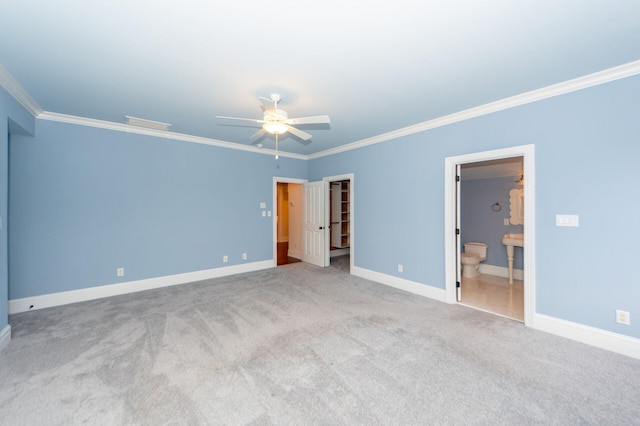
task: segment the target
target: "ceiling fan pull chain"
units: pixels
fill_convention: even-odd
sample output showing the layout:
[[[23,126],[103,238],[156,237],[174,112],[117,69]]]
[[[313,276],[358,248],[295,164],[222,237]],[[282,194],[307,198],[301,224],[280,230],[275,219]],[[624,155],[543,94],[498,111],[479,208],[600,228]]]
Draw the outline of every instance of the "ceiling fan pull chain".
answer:
[[[275,158],[277,161],[278,157],[278,133],[276,133],[276,153]]]

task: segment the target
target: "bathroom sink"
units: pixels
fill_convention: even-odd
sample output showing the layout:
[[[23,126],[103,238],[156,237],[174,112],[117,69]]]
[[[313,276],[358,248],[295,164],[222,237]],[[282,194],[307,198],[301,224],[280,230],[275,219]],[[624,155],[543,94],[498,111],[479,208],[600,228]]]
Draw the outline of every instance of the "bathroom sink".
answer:
[[[506,246],[508,265],[509,284],[513,284],[513,270],[514,248],[515,246],[524,247],[524,236],[522,233],[518,234],[509,233],[504,235],[502,239],[502,244]]]
[[[502,244],[503,244],[507,246],[514,246],[523,247],[524,245],[524,234],[520,233],[521,234],[505,234],[502,239]]]

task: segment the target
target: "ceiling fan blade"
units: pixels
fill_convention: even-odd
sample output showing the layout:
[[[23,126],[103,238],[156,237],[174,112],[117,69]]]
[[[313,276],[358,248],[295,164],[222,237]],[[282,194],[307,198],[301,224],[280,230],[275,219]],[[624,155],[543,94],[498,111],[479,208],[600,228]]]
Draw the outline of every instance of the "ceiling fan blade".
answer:
[[[313,136],[305,132],[295,128],[287,124],[287,128],[290,133],[299,138],[305,141],[309,141],[312,137]]]
[[[274,110],[275,108],[274,102],[270,99],[265,98],[263,97],[259,97],[259,99],[262,105],[262,109],[265,111]]]
[[[249,139],[252,140],[256,140],[263,136],[266,132],[264,129],[260,129],[260,130],[252,135]]]
[[[322,115],[320,116],[315,116],[295,118],[291,118],[285,121],[286,124],[330,124],[330,117],[327,115]]]
[[[217,119],[230,120],[243,121],[247,121],[257,123],[264,123],[264,120],[253,119],[243,118],[232,117],[220,116],[216,116]]]

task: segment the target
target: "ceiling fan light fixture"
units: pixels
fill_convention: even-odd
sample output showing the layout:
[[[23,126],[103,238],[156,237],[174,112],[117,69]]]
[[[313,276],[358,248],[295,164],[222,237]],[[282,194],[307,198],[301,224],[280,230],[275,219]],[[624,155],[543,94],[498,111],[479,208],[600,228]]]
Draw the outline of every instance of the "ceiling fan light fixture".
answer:
[[[288,131],[288,126],[280,122],[268,122],[263,124],[263,129],[267,132],[271,134],[282,134]]]

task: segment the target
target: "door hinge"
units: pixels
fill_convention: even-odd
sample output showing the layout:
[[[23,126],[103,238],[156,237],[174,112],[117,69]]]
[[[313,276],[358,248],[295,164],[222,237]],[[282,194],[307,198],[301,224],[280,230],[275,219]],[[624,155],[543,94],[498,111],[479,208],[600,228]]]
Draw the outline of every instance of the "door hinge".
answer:
[[[456,288],[460,288],[461,286],[461,285],[460,281],[456,281]]]
[[[456,228],[456,235],[460,235],[460,229],[458,228]]]
[[[461,180],[459,175],[456,175],[456,182],[460,182],[460,180]]]

